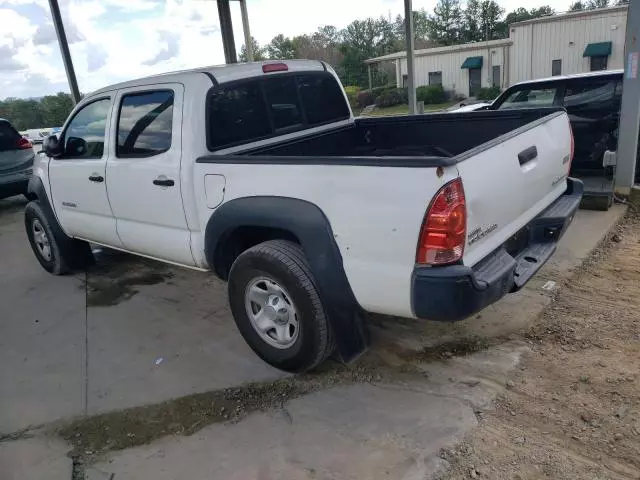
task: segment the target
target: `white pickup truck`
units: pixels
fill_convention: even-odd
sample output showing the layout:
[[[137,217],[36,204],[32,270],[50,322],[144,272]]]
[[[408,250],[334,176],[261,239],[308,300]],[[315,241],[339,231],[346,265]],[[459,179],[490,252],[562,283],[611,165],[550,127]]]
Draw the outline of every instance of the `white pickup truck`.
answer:
[[[369,342],[365,312],[447,321],[464,319],[522,286],[549,259],[579,205],[583,185],[567,176],[572,158],[572,135],[565,110],[554,108],[378,118],[354,118],[335,72],[323,62],[298,60],[203,68],[142,79],[107,87],[84,97],[66,122],[59,138],[49,137],[34,168],[25,215],[26,232],[37,259],[47,271],[57,275],[85,267],[92,259],[89,242],[190,268],[211,271],[228,282],[229,301],[236,324],[249,345],[265,361],[283,370],[302,371],[315,367],[335,351],[346,362],[365,350]]]

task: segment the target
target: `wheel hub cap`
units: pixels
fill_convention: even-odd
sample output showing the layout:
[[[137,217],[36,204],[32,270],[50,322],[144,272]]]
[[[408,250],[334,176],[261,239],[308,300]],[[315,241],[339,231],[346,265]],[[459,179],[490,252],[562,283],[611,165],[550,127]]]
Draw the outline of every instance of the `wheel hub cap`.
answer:
[[[258,277],[248,283],[245,293],[245,305],[248,316],[254,329],[266,343],[276,348],[284,349],[294,344],[298,337],[299,327],[297,310],[291,298],[283,287],[269,277]]]
[[[39,219],[34,219],[32,226],[32,231],[35,244],[39,254],[46,260],[49,261],[51,260],[52,256],[50,243],[46,232]]]

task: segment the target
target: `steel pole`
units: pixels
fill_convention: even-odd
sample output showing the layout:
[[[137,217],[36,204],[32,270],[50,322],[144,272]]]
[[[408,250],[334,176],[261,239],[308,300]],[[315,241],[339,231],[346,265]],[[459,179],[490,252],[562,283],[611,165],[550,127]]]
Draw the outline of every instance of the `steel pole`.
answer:
[[[72,97],[75,103],[79,102],[81,98],[75,73],[69,48],[57,0],[49,0],[49,2],[52,18],[56,32],[58,41]]]
[[[247,8],[246,0],[239,0],[240,2],[242,20],[244,36],[245,40],[245,46],[247,58],[247,61],[251,62],[254,61],[254,56],[252,39],[250,31],[250,27]]]
[[[237,58],[232,23],[229,0],[217,0],[217,4],[220,24],[221,33],[226,63],[237,63]]]
[[[616,166],[616,191],[623,194],[628,194],[634,185],[638,148],[638,139],[640,124],[640,77],[639,73],[640,53],[640,0],[631,0],[628,6],[625,45],[625,68],[623,84],[623,90],[619,129]]]
[[[404,0],[405,12],[405,28],[406,46],[407,68],[408,79],[407,82],[408,91],[409,111],[410,114],[416,114],[416,95],[414,69],[414,42],[413,25],[412,4],[412,0]]]

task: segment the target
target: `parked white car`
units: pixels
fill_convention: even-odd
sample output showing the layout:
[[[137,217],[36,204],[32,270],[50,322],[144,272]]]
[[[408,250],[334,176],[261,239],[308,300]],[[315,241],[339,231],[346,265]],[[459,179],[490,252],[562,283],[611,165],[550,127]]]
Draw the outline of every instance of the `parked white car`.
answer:
[[[298,60],[213,67],[156,76],[107,87],[84,97],[65,124],[59,139],[51,136],[45,143],[45,156],[37,161],[29,191],[38,198],[26,206],[25,226],[36,257],[47,271],[59,275],[91,262],[90,242],[198,270],[210,270],[227,282],[231,309],[240,332],[258,355],[281,370],[300,371],[315,367],[335,350],[345,362],[360,354],[369,343],[364,311],[453,322],[469,316],[525,284],[553,253],[581,200],[581,183],[567,178],[571,157],[572,139],[566,112],[557,108],[517,111],[354,119],[335,72],[323,62]]]

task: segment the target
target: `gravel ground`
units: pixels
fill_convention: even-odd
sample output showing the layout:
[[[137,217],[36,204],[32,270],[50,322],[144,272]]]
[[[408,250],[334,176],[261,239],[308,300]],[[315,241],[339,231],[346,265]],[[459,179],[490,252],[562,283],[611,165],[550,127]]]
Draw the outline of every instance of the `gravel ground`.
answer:
[[[582,269],[560,289],[555,300],[526,335],[532,349],[507,384],[507,392],[497,400],[495,410],[484,415],[478,428],[458,448],[442,451],[440,455],[451,463],[452,469],[440,478],[448,480],[474,478],[521,480],[538,479],[640,479],[640,220],[636,217],[627,219],[592,256]]]

